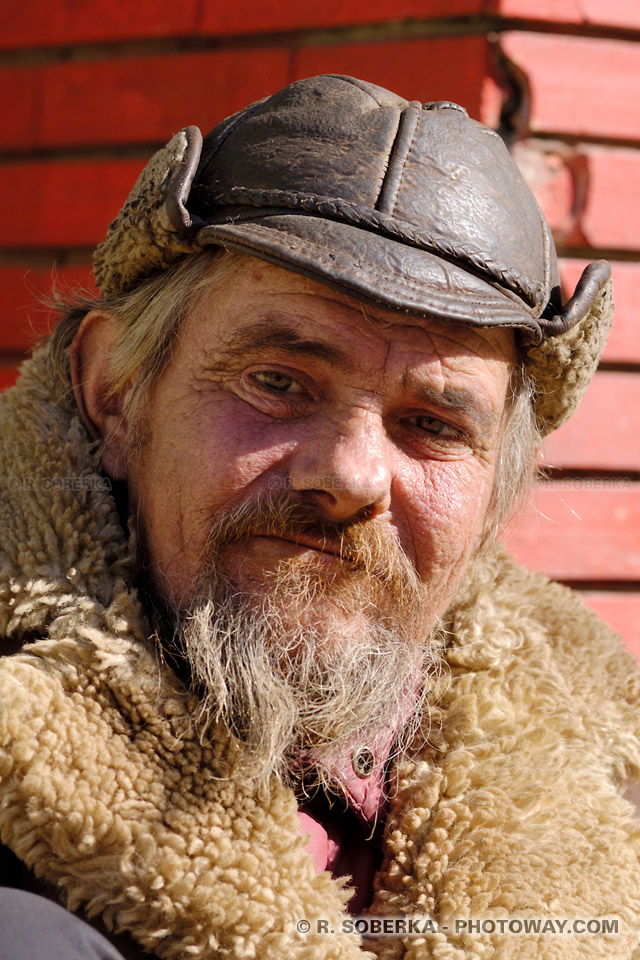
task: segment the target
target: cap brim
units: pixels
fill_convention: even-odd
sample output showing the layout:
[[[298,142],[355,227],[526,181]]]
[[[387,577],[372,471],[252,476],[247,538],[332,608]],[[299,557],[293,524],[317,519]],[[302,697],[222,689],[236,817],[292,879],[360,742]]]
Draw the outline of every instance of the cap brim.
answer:
[[[218,244],[245,251],[261,259],[294,271],[354,297],[390,309],[441,320],[458,322],[480,327],[509,327],[527,333],[527,339],[541,340],[541,332],[537,320],[517,296],[439,256],[379,234],[345,223],[307,215],[276,213],[210,225],[200,229],[196,239],[202,245]]]

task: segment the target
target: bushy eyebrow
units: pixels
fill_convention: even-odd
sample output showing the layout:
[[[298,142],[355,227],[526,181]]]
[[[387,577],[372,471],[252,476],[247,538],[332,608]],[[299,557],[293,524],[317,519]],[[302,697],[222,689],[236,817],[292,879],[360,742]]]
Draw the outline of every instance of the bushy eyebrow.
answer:
[[[490,432],[499,421],[500,417],[481,402],[473,392],[463,387],[451,387],[445,386],[442,391],[427,383],[417,381],[412,377],[405,377],[405,386],[418,401],[432,406],[466,414],[484,432]]]
[[[259,321],[247,324],[225,338],[221,346],[221,352],[230,354],[269,347],[278,349],[293,356],[309,356],[320,359],[337,368],[345,368],[348,364],[348,357],[342,350],[319,339],[315,339],[300,335],[297,331],[286,323],[268,316]]]

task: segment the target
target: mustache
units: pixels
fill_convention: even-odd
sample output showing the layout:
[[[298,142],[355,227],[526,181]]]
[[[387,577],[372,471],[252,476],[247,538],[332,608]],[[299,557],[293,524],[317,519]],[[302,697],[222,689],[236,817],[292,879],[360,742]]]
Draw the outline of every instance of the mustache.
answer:
[[[256,536],[276,537],[307,546],[313,543],[313,549],[330,552],[344,561],[343,571],[335,577],[367,579],[392,596],[396,604],[405,607],[420,600],[424,602],[424,585],[412,561],[404,550],[394,529],[385,521],[370,517],[366,510],[349,520],[337,521],[330,518],[315,503],[285,491],[260,496],[254,501],[246,502],[228,510],[215,521],[210,531],[205,550],[207,565],[221,570],[224,566],[223,549],[232,543]],[[288,564],[297,565],[295,559]]]
[[[352,535],[369,519],[365,513],[344,521],[333,520],[325,515],[319,507],[309,500],[284,492],[260,495],[254,502],[248,501],[228,511],[216,524],[210,537],[223,544],[254,535],[290,536],[297,537],[310,536],[332,546],[339,544],[344,553],[348,552]]]

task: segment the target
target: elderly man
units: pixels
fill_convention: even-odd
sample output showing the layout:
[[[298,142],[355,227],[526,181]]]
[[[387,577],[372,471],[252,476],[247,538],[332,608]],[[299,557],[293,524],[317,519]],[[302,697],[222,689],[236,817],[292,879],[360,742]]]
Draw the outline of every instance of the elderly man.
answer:
[[[640,774],[640,687],[632,659],[573,593],[521,568],[495,544],[499,527],[531,485],[540,439],[573,412],[598,361],[612,312],[607,264],[593,263],[564,307],[549,229],[500,139],[453,103],[413,103],[351,77],[325,76],[298,82],[221,123],[204,139],[190,126],[151,160],[94,258],[100,301],[76,300],[2,401],[0,620],[6,655],[0,665],[0,823],[5,852],[1,957],[109,957],[147,953],[164,958],[424,958],[639,957],[640,829],[623,788]],[[92,920],[102,934],[51,901]]]

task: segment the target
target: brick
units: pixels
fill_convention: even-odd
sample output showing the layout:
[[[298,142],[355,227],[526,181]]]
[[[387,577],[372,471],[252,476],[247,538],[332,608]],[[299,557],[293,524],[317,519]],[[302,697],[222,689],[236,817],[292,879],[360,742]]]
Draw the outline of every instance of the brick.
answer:
[[[0,40],[0,49],[8,49],[148,39],[157,37],[216,36],[351,26],[410,20],[465,16],[482,13],[486,0],[351,0],[327,0],[322,4],[293,4],[286,0],[273,0],[269,3],[241,0],[226,4],[213,0],[183,0],[179,3],[158,5],[154,0],[140,0],[135,4],[115,3],[111,0],[86,0],[82,3],[72,0],[57,0],[56,4],[42,0],[26,0],[3,9],[3,28]]]
[[[619,261],[611,263],[614,289],[615,310],[613,324],[603,355],[603,360],[615,363],[640,364],[640,338],[638,324],[638,291],[640,291],[640,263]],[[582,271],[589,261],[565,259],[560,262],[561,275],[567,296],[571,296]]]
[[[640,373],[597,372],[580,406],[572,418],[549,437],[545,443],[544,463],[549,466],[581,470],[640,471]]]
[[[0,295],[4,306],[0,325],[0,352],[25,352],[50,331],[53,316],[42,303],[43,299],[51,294],[53,283],[61,293],[79,288],[95,293],[90,266],[36,269],[25,266],[0,267]]]
[[[587,245],[607,249],[640,249],[640,150],[619,150],[594,147],[586,150],[588,165],[588,192],[580,220],[580,226]]]
[[[22,3],[4,4],[0,37],[0,50],[69,44],[88,43],[187,35],[196,31],[197,22],[198,0],[182,0],[178,3],[159,4],[154,0],[138,0],[130,4],[116,3],[111,0],[55,0],[23,0]]]
[[[38,122],[41,91],[39,71],[32,69],[0,69],[0,101],[3,105],[3,122],[0,126],[0,149],[31,149],[38,139]]]
[[[623,479],[585,478],[539,484],[532,496],[531,502],[509,526],[506,538],[507,545],[517,558],[529,568],[542,572],[555,579],[575,581],[640,581],[640,484]]]
[[[515,17],[539,21],[584,25],[591,24],[636,29],[640,28],[640,6],[636,0],[492,0],[490,7],[492,12],[497,12],[506,17]]]
[[[222,4],[214,0],[184,0],[180,3],[159,5],[153,0],[140,0],[135,4],[119,4],[109,0],[87,0],[83,4],[72,0],[25,0],[19,4],[7,5],[3,12],[3,28],[0,37],[0,49],[12,49],[147,39],[165,37],[214,36],[335,27],[472,15],[489,12],[536,21],[575,24],[597,24],[635,29],[640,28],[640,9],[636,0],[493,0],[380,0],[359,1],[329,0],[321,5],[291,3],[287,0],[273,0],[268,4],[247,0],[238,0],[233,4]]]
[[[615,250],[640,250],[640,150],[581,145],[576,147],[545,141],[530,140],[515,144],[513,153],[551,226],[557,243],[565,248],[586,247]]]
[[[325,73],[337,73],[355,76],[387,88],[408,99],[425,101],[445,99],[460,103],[476,118],[491,124],[496,121],[495,82],[491,76],[489,44],[485,36],[462,36],[443,38],[430,38],[377,43],[333,44],[301,48],[296,61],[295,79]]]
[[[523,140],[515,144],[512,149],[513,156],[542,209],[553,231],[556,243],[567,243],[579,235],[578,219],[581,214],[580,202],[587,188],[586,173],[586,159],[579,149],[565,144],[556,144],[545,141]]]
[[[585,591],[582,595],[587,606],[597,614],[617,632],[621,635],[627,648],[640,660],[640,593],[633,592],[625,593]]]
[[[272,0],[268,3],[257,3],[253,0],[238,0],[234,3],[223,4],[213,0],[205,0],[200,27],[205,34],[239,34],[319,28],[338,27],[441,17],[450,17],[482,13],[485,5],[484,0],[365,0],[326,0],[321,4],[292,3],[288,0]]]
[[[139,160],[61,161],[57,160],[4,164],[2,173],[4,186],[0,207],[0,247],[4,249],[17,248],[35,249],[50,248],[94,247],[105,235],[107,226],[121,207],[145,162]]]
[[[0,96],[6,105],[8,117],[0,130],[0,149],[10,150],[117,144],[166,142],[177,130],[190,124],[199,125],[205,133],[220,120],[251,102],[277,90],[289,81],[289,55],[287,50],[266,49],[249,51],[195,53],[141,58],[75,62],[38,67],[17,67],[0,70]],[[95,91],[100,91],[101,109],[96,109]]]
[[[501,51],[525,74],[530,95],[529,133],[568,134],[572,136],[640,140],[640,42],[530,33],[520,31],[500,34]]]

